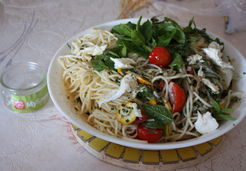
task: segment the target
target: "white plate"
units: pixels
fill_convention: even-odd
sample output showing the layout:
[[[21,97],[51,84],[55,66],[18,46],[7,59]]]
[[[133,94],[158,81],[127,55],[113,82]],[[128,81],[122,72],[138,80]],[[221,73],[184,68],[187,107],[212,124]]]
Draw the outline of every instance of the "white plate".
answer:
[[[138,19],[129,19],[117,20],[98,25],[88,29],[73,37],[68,41],[64,43],[54,56],[50,64],[48,72],[48,77],[47,79],[50,96],[55,105],[60,112],[62,114],[71,122],[83,130],[102,139],[122,145],[142,149],[154,150],[171,149],[180,148],[195,145],[206,142],[220,136],[224,134],[233,128],[245,117],[246,113],[246,102],[245,98],[246,90],[245,86],[246,84],[246,75],[241,74],[246,71],[246,61],[239,51],[234,48],[230,43],[221,38],[220,39],[224,42],[225,48],[225,54],[229,55],[232,59],[232,63],[235,67],[235,71],[238,75],[238,80],[235,87],[244,93],[244,96],[239,107],[235,111],[232,115],[238,119],[234,121],[227,121],[220,125],[218,129],[211,133],[195,138],[187,140],[177,142],[146,144],[139,143],[126,140],[114,137],[103,133],[88,124],[85,119],[78,116],[75,112],[72,105],[67,98],[67,96],[62,78],[62,69],[58,63],[58,56],[68,54],[69,50],[66,43],[70,43],[73,40],[81,36],[90,32],[92,28],[98,28],[110,30],[114,25],[130,22],[136,23]],[[213,37],[215,37],[215,35],[208,33]],[[147,19],[143,19],[144,22]]]

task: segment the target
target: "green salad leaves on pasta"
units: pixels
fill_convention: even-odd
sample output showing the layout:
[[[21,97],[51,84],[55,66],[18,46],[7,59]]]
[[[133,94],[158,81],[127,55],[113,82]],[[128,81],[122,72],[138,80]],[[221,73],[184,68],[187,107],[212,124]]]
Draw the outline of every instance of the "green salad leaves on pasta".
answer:
[[[79,114],[84,115],[92,126],[107,134],[126,139],[151,143],[183,140],[209,133],[217,129],[223,120],[236,120],[232,115],[232,104],[239,99],[240,93],[232,89],[233,75],[234,70],[229,57],[224,54],[224,45],[219,39],[210,37],[204,29],[197,28],[193,18],[184,28],[170,18],[159,19],[155,17],[147,20],[140,17],[137,23],[128,22],[113,26],[110,31],[96,28],[89,33],[80,37],[69,44],[70,53],[59,57],[59,61],[64,70],[63,77],[69,95],[74,102],[74,106]]]

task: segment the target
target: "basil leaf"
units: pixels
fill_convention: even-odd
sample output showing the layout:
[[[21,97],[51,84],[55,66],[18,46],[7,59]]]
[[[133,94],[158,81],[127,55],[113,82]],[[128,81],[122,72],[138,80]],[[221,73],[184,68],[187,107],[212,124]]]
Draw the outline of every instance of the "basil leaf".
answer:
[[[162,105],[158,105],[144,104],[143,107],[144,112],[151,118],[153,118],[160,121],[164,124],[169,124],[173,122],[171,121],[173,121],[171,112],[164,106]]]
[[[180,54],[179,53],[175,53],[173,56],[173,60],[171,64],[168,66],[173,67],[177,67],[178,69],[182,69],[184,63],[182,58]]]
[[[161,122],[157,120],[153,121],[147,121],[142,124],[144,126],[148,128],[157,129],[164,129],[165,127],[165,125]]]

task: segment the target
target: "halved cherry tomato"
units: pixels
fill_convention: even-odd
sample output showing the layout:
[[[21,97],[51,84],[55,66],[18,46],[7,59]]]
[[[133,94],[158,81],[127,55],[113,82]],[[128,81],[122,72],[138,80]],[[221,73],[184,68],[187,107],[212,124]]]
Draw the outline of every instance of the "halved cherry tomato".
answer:
[[[169,84],[169,97],[172,104],[172,111],[174,112],[178,112],[182,111],[183,108],[185,104],[186,100],[186,95],[184,89],[180,87],[177,83],[171,82]]]
[[[161,129],[155,129],[149,128],[139,125],[138,125],[137,129],[138,139],[145,140],[149,142],[150,143],[158,142],[162,136],[163,134],[163,130]]]
[[[149,63],[154,64],[160,66],[168,66],[171,62],[172,59],[170,54],[168,50],[164,47],[157,47],[152,50],[152,51],[149,55]]]
[[[137,119],[132,123],[135,124],[139,124],[144,122],[148,120],[148,116],[142,111],[141,112],[142,117],[137,117]]]

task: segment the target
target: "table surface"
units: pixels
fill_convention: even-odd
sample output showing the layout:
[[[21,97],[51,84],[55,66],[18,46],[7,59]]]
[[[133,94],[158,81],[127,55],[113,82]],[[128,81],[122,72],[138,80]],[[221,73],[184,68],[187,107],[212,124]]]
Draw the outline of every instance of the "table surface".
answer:
[[[119,13],[119,0],[69,0],[52,1],[48,0],[0,0],[0,52],[6,52],[8,58],[13,58],[13,61],[33,61],[41,64],[46,70],[52,57],[58,48],[68,39],[75,34],[91,26],[108,21],[116,19]],[[90,155],[87,151],[74,140],[66,120],[58,112],[50,99],[48,104],[42,109],[34,113],[26,114],[14,114],[2,106],[0,108],[0,170],[5,171],[13,170],[17,171],[36,170],[57,170],[61,171],[70,170],[92,170],[122,171],[127,169],[117,167],[103,162]],[[246,57],[246,32],[240,32],[229,35],[224,33],[224,24],[223,17],[217,15],[209,12],[202,12],[202,9],[211,7],[211,1],[199,1],[199,3],[191,4],[188,10],[187,5],[180,8],[176,6],[167,4],[166,1],[154,1],[152,4],[134,13],[133,16],[137,17],[141,15],[145,17],[149,17],[160,14],[171,17],[182,23],[186,23],[194,15],[198,26],[205,27],[209,30],[231,42]],[[182,169],[177,169],[177,171],[199,170],[203,171],[212,170],[218,170],[229,171],[234,170],[241,171],[246,169],[246,135],[244,132],[246,121],[245,119],[234,129],[225,135],[225,141],[220,149],[213,157],[206,161],[193,167]],[[23,34],[24,33],[17,45],[13,46],[14,42]],[[10,51],[6,51],[9,47],[13,47]]]

